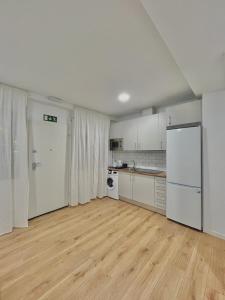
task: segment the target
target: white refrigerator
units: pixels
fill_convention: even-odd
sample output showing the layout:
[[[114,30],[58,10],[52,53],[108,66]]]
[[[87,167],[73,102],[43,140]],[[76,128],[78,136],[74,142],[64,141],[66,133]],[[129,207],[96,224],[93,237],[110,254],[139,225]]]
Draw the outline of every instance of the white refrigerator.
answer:
[[[167,128],[167,209],[167,218],[200,230],[202,230],[202,175],[201,142],[201,124],[194,124],[187,127],[180,127],[180,128],[171,126]]]

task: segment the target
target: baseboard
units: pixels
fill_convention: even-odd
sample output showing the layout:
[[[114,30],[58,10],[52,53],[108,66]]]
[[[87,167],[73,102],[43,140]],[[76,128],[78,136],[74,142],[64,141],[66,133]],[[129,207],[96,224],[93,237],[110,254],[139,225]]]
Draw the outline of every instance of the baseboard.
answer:
[[[138,202],[134,200],[131,200],[127,198],[123,197],[119,196],[121,197],[119,197],[121,201],[124,201],[137,206],[141,207],[150,211],[152,211],[160,214],[165,216],[166,215],[166,211],[163,210],[150,205],[145,204]]]
[[[225,240],[225,235],[222,234],[215,231],[207,230],[202,229],[204,230],[202,231],[208,234],[216,237],[221,239]]]

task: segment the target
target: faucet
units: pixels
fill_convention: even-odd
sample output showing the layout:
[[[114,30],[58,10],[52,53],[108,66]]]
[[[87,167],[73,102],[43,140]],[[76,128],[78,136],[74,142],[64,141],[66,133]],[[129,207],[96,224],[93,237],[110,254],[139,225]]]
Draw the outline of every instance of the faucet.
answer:
[[[131,160],[133,161],[133,167],[132,168],[134,172],[136,168],[136,165],[135,160]]]

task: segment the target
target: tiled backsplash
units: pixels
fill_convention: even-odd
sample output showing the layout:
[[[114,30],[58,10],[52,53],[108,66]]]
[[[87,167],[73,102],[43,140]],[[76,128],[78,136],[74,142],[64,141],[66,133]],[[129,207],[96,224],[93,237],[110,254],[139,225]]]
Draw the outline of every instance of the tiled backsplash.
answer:
[[[112,164],[112,161],[116,160],[120,160],[129,165],[133,165],[133,159],[135,162],[137,167],[138,166],[152,167],[165,168],[166,170],[166,151],[133,151],[135,152],[129,151],[112,151],[114,152],[110,152],[110,162],[108,163]]]

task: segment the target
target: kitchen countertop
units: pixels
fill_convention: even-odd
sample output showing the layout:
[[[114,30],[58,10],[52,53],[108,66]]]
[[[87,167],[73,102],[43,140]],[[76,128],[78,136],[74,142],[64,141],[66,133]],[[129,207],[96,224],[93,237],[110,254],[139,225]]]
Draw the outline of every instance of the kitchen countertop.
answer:
[[[162,171],[158,173],[148,173],[147,171],[147,173],[143,171],[144,172],[140,171],[130,170],[130,168],[117,169],[112,167],[109,167],[108,170],[110,170],[120,172],[135,174],[139,174],[148,176],[152,176],[157,177],[166,178],[166,172],[164,171]]]

